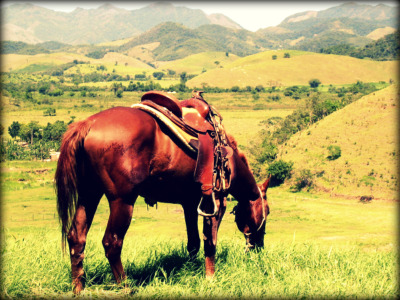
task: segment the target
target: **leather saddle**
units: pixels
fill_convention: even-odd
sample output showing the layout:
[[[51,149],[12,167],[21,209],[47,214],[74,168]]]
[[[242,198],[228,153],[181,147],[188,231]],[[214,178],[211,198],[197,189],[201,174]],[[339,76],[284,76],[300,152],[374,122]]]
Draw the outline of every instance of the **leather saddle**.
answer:
[[[151,91],[144,94],[141,98],[141,103],[153,107],[169,117],[174,123],[186,131],[189,130],[199,133],[205,133],[209,130],[214,130],[213,126],[206,120],[209,113],[209,105],[205,102],[201,96],[201,92],[196,92],[199,94],[195,94],[189,99],[181,101],[174,96],[172,94],[160,91]]]
[[[205,216],[214,216],[218,211],[216,200],[215,191],[219,195],[224,194],[229,187],[233,171],[232,168],[233,164],[229,162],[233,152],[232,148],[228,144],[224,129],[220,122],[216,117],[222,118],[216,110],[204,100],[200,91],[194,91],[191,98],[181,101],[171,94],[160,91],[151,91],[144,94],[141,98],[141,104],[150,106],[163,114],[171,120],[177,126],[187,133],[197,138],[194,146],[197,150],[197,159],[194,177],[195,181],[200,183],[203,196],[198,208],[199,214]],[[209,199],[203,205],[203,198]]]

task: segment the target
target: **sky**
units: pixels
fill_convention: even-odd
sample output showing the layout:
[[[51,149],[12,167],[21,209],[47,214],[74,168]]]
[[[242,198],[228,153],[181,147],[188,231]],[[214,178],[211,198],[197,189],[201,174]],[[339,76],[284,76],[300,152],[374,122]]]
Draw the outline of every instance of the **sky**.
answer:
[[[312,10],[318,11],[342,4],[350,1],[167,1],[172,3],[176,6],[182,6],[194,9],[201,9],[207,14],[220,13],[228,17],[240,25],[245,29],[252,31],[272,26],[276,26],[280,23],[287,17],[296,13]],[[23,3],[27,2],[50,9],[58,11],[70,12],[78,7],[86,9],[91,9],[96,8],[106,3],[110,3],[117,7],[132,10],[141,8],[157,1],[60,1],[32,1],[26,0],[24,1],[3,1],[1,6],[6,6],[15,3]],[[396,1],[353,1],[362,4],[377,5],[381,3],[391,6],[398,6]]]

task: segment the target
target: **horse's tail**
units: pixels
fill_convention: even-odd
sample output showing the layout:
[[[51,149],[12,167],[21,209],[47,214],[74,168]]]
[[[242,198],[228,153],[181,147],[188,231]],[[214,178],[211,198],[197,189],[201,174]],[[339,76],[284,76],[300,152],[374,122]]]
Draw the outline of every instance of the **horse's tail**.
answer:
[[[55,187],[57,198],[57,207],[59,219],[62,227],[62,249],[65,250],[66,239],[68,231],[69,231],[76,208],[78,195],[77,195],[79,180],[79,168],[82,163],[83,145],[84,140],[90,130],[92,122],[88,120],[81,121],[72,123],[64,134],[60,150],[60,154],[55,175]]]

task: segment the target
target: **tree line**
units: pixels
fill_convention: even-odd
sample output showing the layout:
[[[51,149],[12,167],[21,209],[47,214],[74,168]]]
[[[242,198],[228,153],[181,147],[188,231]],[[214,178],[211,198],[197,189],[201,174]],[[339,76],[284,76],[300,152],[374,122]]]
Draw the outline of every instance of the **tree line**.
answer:
[[[40,125],[37,121],[32,121],[28,123],[19,123],[18,121],[14,121],[8,128],[8,132],[12,139],[5,141],[1,136],[0,152],[2,161],[7,160],[25,160],[38,159],[40,160],[50,158],[50,152],[59,150],[61,143],[62,137],[68,126],[73,120],[71,120],[68,124],[63,121],[58,120],[53,123],[49,123],[45,126]],[[3,134],[4,128],[1,133]]]

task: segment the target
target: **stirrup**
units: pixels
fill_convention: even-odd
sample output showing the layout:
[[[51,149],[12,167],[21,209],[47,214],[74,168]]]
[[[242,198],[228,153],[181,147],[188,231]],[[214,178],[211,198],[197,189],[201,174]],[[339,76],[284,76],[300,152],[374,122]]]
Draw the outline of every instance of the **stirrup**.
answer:
[[[198,214],[204,217],[212,217],[216,215],[218,211],[217,204],[216,205],[215,195],[213,191],[211,194],[211,195],[213,202],[214,208],[214,212],[211,214],[205,213],[200,207],[203,201],[203,196],[201,197],[200,202],[197,209]]]

